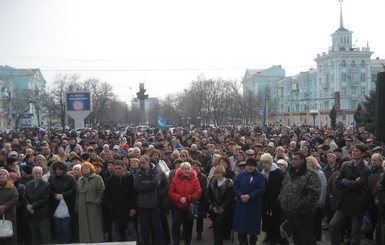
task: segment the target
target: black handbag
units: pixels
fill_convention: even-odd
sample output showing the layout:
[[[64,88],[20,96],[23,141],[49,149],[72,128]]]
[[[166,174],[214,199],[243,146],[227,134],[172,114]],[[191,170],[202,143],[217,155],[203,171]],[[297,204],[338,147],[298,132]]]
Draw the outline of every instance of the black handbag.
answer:
[[[194,198],[192,198],[192,202],[189,207],[188,210],[188,219],[192,220],[195,219],[200,219],[204,218],[204,213],[203,209],[202,204],[198,202],[194,202]]]

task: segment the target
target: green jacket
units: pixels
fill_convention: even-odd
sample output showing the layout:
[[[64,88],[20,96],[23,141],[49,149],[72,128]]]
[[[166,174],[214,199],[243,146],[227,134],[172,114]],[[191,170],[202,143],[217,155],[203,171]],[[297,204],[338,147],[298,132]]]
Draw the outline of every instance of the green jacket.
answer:
[[[293,166],[285,177],[282,183],[282,187],[278,199],[280,203],[281,207],[284,212],[293,214],[300,213],[308,213],[315,212],[317,202],[320,196],[321,190],[320,178],[316,172],[307,166],[306,162],[299,167],[298,172]]]

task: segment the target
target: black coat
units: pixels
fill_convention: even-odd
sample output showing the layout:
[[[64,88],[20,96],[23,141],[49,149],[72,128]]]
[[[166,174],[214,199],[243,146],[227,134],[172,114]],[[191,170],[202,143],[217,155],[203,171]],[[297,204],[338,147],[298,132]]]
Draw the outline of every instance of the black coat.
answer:
[[[71,217],[74,213],[75,209],[75,199],[77,186],[76,181],[73,175],[68,175],[66,169],[66,165],[62,162],[55,162],[52,167],[53,171],[58,165],[63,169],[63,173],[61,176],[57,176],[54,170],[48,181],[51,190],[50,197],[50,210],[53,216],[61,200],[56,200],[54,197],[55,194],[62,194],[68,208]]]
[[[341,209],[345,211],[347,215],[365,215],[367,208],[367,197],[365,193],[365,188],[368,183],[368,178],[371,173],[370,168],[362,160],[358,166],[354,167],[354,161],[352,160],[342,165],[336,180],[336,185],[342,192],[342,197],[338,209]],[[359,176],[360,178],[358,181],[356,180]]]
[[[274,210],[280,209],[279,200],[278,202],[278,197],[280,193],[281,187],[284,177],[284,175],[281,170],[277,168],[269,173],[269,177],[265,187],[265,192],[263,196],[263,208],[264,212],[268,212]]]
[[[233,183],[232,179],[226,178],[226,180],[224,184],[219,187],[217,185],[217,179],[213,178],[210,182],[210,183],[206,191],[207,201],[209,204],[209,211],[212,212],[212,208],[216,206],[217,207],[219,208],[219,213],[223,213],[230,214],[232,213],[232,208],[234,204],[234,192],[232,187]]]
[[[33,220],[40,220],[45,219],[50,217],[49,206],[50,187],[49,183],[43,180],[40,180],[36,188],[35,185],[35,181],[30,181],[26,186],[26,194],[27,200],[26,205],[27,205],[31,204],[35,212],[34,214],[30,214],[28,211],[29,218]]]
[[[127,173],[121,177],[121,178],[115,175],[111,176],[108,180],[106,186],[104,199],[106,207],[110,209],[112,221],[127,222],[130,216],[130,209],[136,209],[137,195],[135,190],[133,186],[133,176]]]

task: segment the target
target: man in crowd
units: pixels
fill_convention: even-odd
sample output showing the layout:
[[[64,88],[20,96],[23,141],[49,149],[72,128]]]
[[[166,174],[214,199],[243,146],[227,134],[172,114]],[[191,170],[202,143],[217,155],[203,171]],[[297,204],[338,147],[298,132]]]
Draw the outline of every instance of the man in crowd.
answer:
[[[316,241],[313,234],[313,221],[316,209],[316,205],[321,193],[320,184],[320,180],[317,173],[313,170],[307,167],[305,155],[301,152],[297,152],[293,154],[292,161],[292,167],[282,183],[282,188],[278,199],[279,199],[282,209],[286,214],[287,219],[293,233],[294,244],[307,245],[316,245]]]
[[[361,144],[354,146],[352,153],[352,160],[342,165],[336,180],[336,186],[343,192],[338,208],[333,217],[329,225],[329,232],[332,245],[340,245],[340,233],[342,227],[345,223],[347,217],[350,217],[351,227],[351,244],[360,244],[361,236],[361,229],[363,217],[367,209],[367,197],[364,188],[368,182],[368,178],[371,172],[369,167],[365,163],[363,159],[366,153],[366,147]]]
[[[160,185],[161,179],[161,172],[150,162],[150,158],[147,156],[141,156],[139,160],[140,160],[140,168],[135,172],[134,177],[134,187],[137,193],[137,210],[139,217],[140,221],[141,235],[143,245],[150,245],[151,241],[150,236],[152,230],[155,237],[154,238],[158,245],[163,245],[164,243],[163,232],[161,227],[160,218],[160,209],[158,197],[158,189]]]
[[[127,240],[125,230],[127,228],[129,232],[129,240],[134,241],[138,238],[134,227],[133,218],[136,214],[136,203],[137,201],[136,196],[136,192],[133,187],[133,176],[128,173],[125,166],[122,161],[117,160],[114,164],[114,175],[110,177],[107,181],[105,192],[105,202],[106,206],[110,211],[112,223],[112,241],[114,242]]]
[[[32,174],[35,180],[29,182],[26,186],[26,196],[27,200],[26,204],[26,208],[28,212],[29,223],[31,232],[32,244],[49,244],[51,241],[50,217],[49,206],[50,186],[48,182],[42,180],[43,170],[39,165],[33,168]]]

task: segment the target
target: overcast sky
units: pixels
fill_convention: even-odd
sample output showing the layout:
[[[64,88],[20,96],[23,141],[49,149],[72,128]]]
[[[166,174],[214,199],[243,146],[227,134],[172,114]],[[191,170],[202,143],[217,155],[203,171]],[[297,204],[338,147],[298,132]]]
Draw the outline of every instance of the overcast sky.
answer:
[[[314,59],[318,53],[326,52],[331,45],[331,34],[339,28],[340,8],[339,0],[257,0],[243,1],[211,0],[177,1],[161,0],[124,1],[70,0],[0,0],[0,65],[7,65],[17,68],[40,68],[46,80],[51,83],[57,73],[80,73],[82,81],[88,78],[97,78],[111,83],[120,99],[127,102],[138,91],[139,83],[144,83],[150,97],[162,97],[169,93],[181,91],[200,75],[209,78],[220,78],[240,81],[245,72],[246,68],[257,69],[267,68],[273,65],[282,65],[288,75],[294,75],[315,66]],[[385,7],[385,0],[344,0],[343,5],[344,27],[353,32],[353,40],[357,47],[366,47],[367,43],[374,53],[372,57],[385,58],[385,40],[383,11]]]

